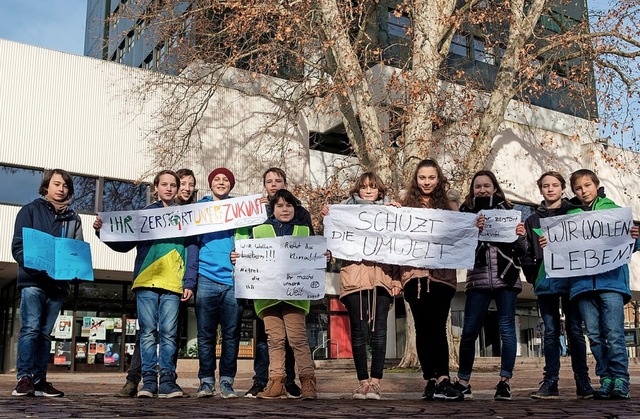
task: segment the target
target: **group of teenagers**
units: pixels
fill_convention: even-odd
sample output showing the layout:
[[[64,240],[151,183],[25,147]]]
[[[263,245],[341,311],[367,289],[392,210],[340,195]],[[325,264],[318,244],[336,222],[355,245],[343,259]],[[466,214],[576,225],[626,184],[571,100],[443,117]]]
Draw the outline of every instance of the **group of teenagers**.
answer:
[[[583,168],[570,175],[571,200],[564,196],[567,182],[559,172],[547,171],[536,182],[543,199],[536,212],[516,227],[517,239],[511,243],[477,242],[474,267],[467,272],[463,329],[460,341],[457,380],[451,380],[447,324],[451,303],[457,288],[456,269],[427,269],[362,261],[343,261],[340,272],[340,299],[349,314],[352,351],[358,383],[352,395],[353,399],[381,399],[387,334],[387,316],[396,296],[401,295],[410,306],[415,325],[416,347],[426,385],[422,394],[424,400],[458,401],[472,398],[471,379],[477,341],[492,299],[496,304],[501,342],[500,378],[493,397],[497,400],[511,400],[510,384],[516,357],[516,299],[522,288],[520,272],[533,284],[544,326],[544,375],[540,388],[530,396],[541,399],[559,398],[561,306],[564,314],[578,398],[629,399],[628,360],[624,336],[624,306],[631,298],[628,265],[601,274],[561,279],[546,277],[543,250],[547,243],[540,227],[540,218],[618,207],[605,194],[595,173]],[[233,387],[237,366],[242,311],[250,307],[257,314],[253,385],[244,397],[316,399],[317,395],[314,367],[306,334],[305,318],[311,302],[300,300],[239,300],[234,297],[235,240],[293,235],[314,235],[310,214],[287,188],[286,174],[279,168],[269,168],[263,176],[269,218],[263,225],[204,234],[198,237],[163,239],[144,242],[105,243],[121,253],[137,248],[132,290],[136,293],[139,328],[139,368],[134,358],[125,385],[117,395],[145,397],[181,397],[185,394],[175,381],[179,304],[195,297],[199,365],[197,398],[216,395],[215,383],[217,330],[220,325],[219,393],[222,398],[239,397]],[[40,198],[22,208],[17,217],[12,250],[19,267],[18,284],[22,294],[21,310],[22,326],[19,337],[15,395],[59,396],[63,394],[45,380],[51,329],[69,285],[23,267],[22,227],[38,228],[57,236],[82,239],[80,220],[68,206],[74,190],[70,174],[57,169],[46,174],[40,189]],[[435,159],[420,160],[398,199],[391,199],[383,182],[375,173],[365,172],[356,179],[344,204],[387,205],[480,213],[484,209],[513,209],[493,172],[484,170],[475,173],[462,203]],[[194,202],[195,177],[189,169],[160,172],[153,181],[158,200],[147,209]],[[201,201],[227,199],[236,182],[233,174],[223,166],[212,171],[208,179],[212,194]],[[594,391],[589,379],[583,321],[601,386]],[[638,226],[629,232],[640,249]],[[486,219],[479,213],[475,223],[481,232]],[[98,217],[93,225],[98,235],[103,223]],[[320,215],[325,217],[331,209],[325,205]],[[296,366],[302,388],[295,384]]]

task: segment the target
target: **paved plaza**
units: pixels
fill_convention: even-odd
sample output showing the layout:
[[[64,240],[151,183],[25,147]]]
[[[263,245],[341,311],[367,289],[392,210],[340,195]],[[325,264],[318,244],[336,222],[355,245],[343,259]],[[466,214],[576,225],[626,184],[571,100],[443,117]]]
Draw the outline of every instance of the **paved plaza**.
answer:
[[[315,401],[287,400],[262,400],[241,398],[224,400],[219,398],[199,399],[192,397],[176,399],[123,399],[112,396],[124,383],[125,375],[120,373],[50,373],[48,379],[58,388],[66,393],[64,398],[15,397],[10,395],[15,385],[15,376],[11,374],[0,374],[0,418],[101,418],[126,417],[247,418],[378,418],[447,417],[470,418],[482,417],[505,418],[539,417],[620,418],[640,417],[640,366],[633,364],[631,368],[631,383],[632,401],[615,401],[577,400],[570,367],[564,361],[560,384],[561,399],[548,401],[529,399],[528,394],[538,388],[542,370],[540,364],[530,363],[517,365],[512,382],[513,401],[493,401],[493,389],[497,381],[497,369],[491,365],[480,366],[472,378],[473,400],[461,402],[426,402],[419,399],[425,383],[418,371],[387,369],[382,384],[384,396],[382,400],[353,400],[349,397],[356,385],[354,369],[339,369],[323,366],[317,369],[319,399]],[[248,363],[243,363],[234,386],[241,396],[251,385],[252,372]],[[194,394],[198,384],[196,372],[180,370],[178,382],[186,392]]]

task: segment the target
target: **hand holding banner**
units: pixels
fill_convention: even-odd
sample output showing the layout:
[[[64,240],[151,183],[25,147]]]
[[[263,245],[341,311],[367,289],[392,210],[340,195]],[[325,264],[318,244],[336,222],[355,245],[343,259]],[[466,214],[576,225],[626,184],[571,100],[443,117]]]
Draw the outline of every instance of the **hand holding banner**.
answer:
[[[547,276],[554,278],[562,278],[596,274],[610,271],[629,262],[634,249],[635,241],[629,233],[633,225],[631,209],[627,208],[617,208],[613,209],[585,212],[575,214],[540,219],[541,227],[548,243],[544,250],[544,263]]]
[[[517,239],[516,228],[521,219],[521,212],[516,210],[508,210],[494,209],[492,210],[482,210],[478,213],[485,216],[485,224],[483,229],[480,233],[478,239],[485,242],[495,242],[512,243]]]
[[[238,240],[236,244],[236,251],[241,255],[236,261],[234,273],[235,289],[235,298],[293,300],[316,300],[324,297],[326,257],[326,238],[318,236],[305,237],[291,236],[284,237]]]
[[[475,255],[478,238],[478,230],[476,226],[476,214],[435,209],[413,208],[396,208],[391,206],[369,205],[331,205],[329,215],[324,218],[324,234],[327,239],[327,246],[335,257],[353,261],[365,260],[374,262],[430,268],[473,268]]]

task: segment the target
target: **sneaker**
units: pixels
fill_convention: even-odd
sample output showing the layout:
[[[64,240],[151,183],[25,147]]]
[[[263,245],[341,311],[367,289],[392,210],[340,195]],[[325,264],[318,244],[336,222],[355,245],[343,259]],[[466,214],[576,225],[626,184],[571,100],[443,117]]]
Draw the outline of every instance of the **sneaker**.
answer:
[[[622,400],[630,399],[630,395],[629,386],[628,382],[620,378],[615,378],[613,381],[613,389],[610,397],[611,399]]]
[[[545,378],[540,384],[541,384],[540,388],[536,391],[531,393],[530,397],[534,399],[559,399],[558,381]]]
[[[317,399],[317,384],[315,376],[301,376],[300,379],[302,388],[301,390],[302,394],[301,396],[303,400],[313,400]]]
[[[300,387],[297,386],[295,382],[291,382],[285,384],[286,393],[288,398],[297,399],[301,398],[301,391]]]
[[[575,377],[576,387],[576,394],[578,398],[583,399],[589,399],[593,398],[594,394],[594,390],[591,385],[590,379],[587,375],[582,377]]]
[[[182,397],[184,393],[179,385],[173,380],[168,380],[160,383],[158,394],[158,398],[175,398]]]
[[[244,397],[247,398],[256,398],[257,394],[263,391],[265,391],[264,390],[266,386],[262,384],[255,382],[254,382],[251,388],[246,392]]]
[[[113,395],[116,397],[135,397],[137,394],[138,383],[135,383],[132,381],[127,380],[125,384],[118,392]]]
[[[199,387],[196,393],[196,397],[199,398],[209,398],[214,396],[215,394],[215,389],[214,384],[213,384],[206,382],[202,382]]]
[[[497,400],[511,400],[511,392],[509,383],[506,381],[500,380],[496,387],[496,391],[494,395],[494,399]]]
[[[600,388],[594,392],[594,398],[600,400],[606,400],[611,398],[611,394],[613,390],[614,386],[614,379],[607,377],[600,379]]]
[[[157,382],[152,379],[147,380],[143,380],[143,385],[139,392],[138,390],[137,397],[140,398],[153,398],[157,396],[158,391],[158,387]]]
[[[469,384],[465,386],[458,381],[457,380],[454,384],[454,388],[459,391],[463,394],[465,400],[469,399],[473,399],[472,391],[471,389],[471,385]]]
[[[63,397],[65,393],[54,388],[52,384],[43,379],[33,384],[34,391],[35,397]]]
[[[368,390],[366,394],[366,399],[380,400],[382,397],[381,388],[379,382],[375,383],[370,383],[368,387]]]
[[[365,381],[361,381],[358,386],[354,391],[352,395],[352,399],[362,400],[366,399],[367,393],[369,389],[369,383]]]
[[[460,401],[464,400],[464,395],[458,390],[454,386],[448,378],[446,378],[436,385],[433,397],[434,400],[453,401]]]
[[[13,396],[34,396],[35,392],[33,382],[31,376],[23,376],[18,382],[15,388],[12,393]]]
[[[230,383],[226,381],[221,381],[220,384],[220,397],[225,399],[232,398],[237,398],[238,396],[237,394]]]
[[[434,379],[429,379],[425,387],[422,395],[421,398],[428,401],[433,400],[436,386],[436,380]]]

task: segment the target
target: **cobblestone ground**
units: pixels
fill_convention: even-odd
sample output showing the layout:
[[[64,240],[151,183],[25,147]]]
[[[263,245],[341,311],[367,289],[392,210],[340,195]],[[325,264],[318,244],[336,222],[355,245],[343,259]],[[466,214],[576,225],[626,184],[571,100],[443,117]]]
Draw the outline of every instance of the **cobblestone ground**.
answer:
[[[419,372],[386,372],[383,381],[384,400],[351,400],[350,395],[356,383],[354,370],[317,369],[319,399],[315,401],[285,400],[261,400],[242,398],[224,400],[219,398],[199,399],[188,397],[177,399],[125,399],[112,397],[124,382],[124,374],[53,373],[47,378],[67,394],[62,398],[30,398],[10,396],[16,381],[13,374],[0,375],[0,418],[15,418],[23,417],[40,418],[99,418],[126,417],[251,418],[255,417],[274,418],[375,418],[448,417],[471,418],[482,417],[505,418],[538,417],[581,417],[585,418],[640,417],[640,367],[633,365],[632,370],[632,401],[616,401],[576,400],[570,368],[563,368],[560,384],[561,399],[550,401],[533,400],[528,397],[529,393],[537,388],[541,375],[540,367],[517,367],[512,383],[513,401],[493,401],[493,388],[497,381],[497,373],[493,371],[475,373],[472,379],[474,399],[463,402],[423,402],[420,397],[424,382]],[[196,373],[182,373],[178,381],[185,391],[194,394],[198,383]],[[241,397],[251,385],[251,371],[241,371],[236,378],[235,386]]]

